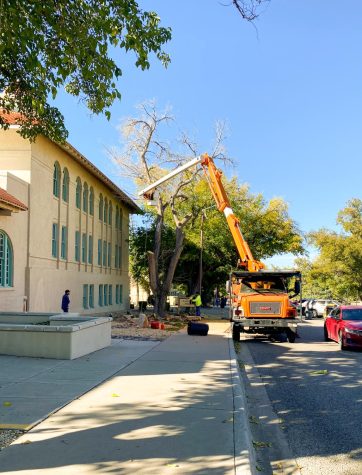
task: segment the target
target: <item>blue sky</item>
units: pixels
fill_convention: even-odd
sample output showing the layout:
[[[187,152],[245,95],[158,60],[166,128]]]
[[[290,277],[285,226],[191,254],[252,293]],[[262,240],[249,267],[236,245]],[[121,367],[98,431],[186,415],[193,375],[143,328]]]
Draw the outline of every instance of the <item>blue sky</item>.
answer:
[[[189,130],[198,140],[202,151],[209,151],[216,120],[225,120],[229,127],[229,136],[226,142],[228,153],[236,162],[236,167],[225,171],[230,175],[236,174],[241,182],[247,182],[254,193],[262,193],[267,200],[278,195],[288,202],[291,216],[304,232],[323,227],[334,229],[337,212],[353,197],[361,197],[362,113],[361,87],[362,83],[362,1],[349,0],[348,7],[335,0],[271,0],[256,23],[257,30],[241,19],[236,10],[226,2],[215,0],[184,0],[179,2],[163,0],[141,0],[140,7],[157,11],[164,26],[171,26],[174,38],[165,48],[173,61],[166,70],[153,57],[150,71],[143,72],[132,66],[133,58],[122,53],[119,62],[124,74],[119,84],[123,100],[113,107],[111,122],[100,116],[91,116],[85,107],[61,93],[56,103],[63,113],[69,133],[69,142],[134,197],[132,187],[122,182],[108,160],[105,147],[121,144],[117,126],[122,118],[134,115],[136,103],[155,98],[160,109],[170,104],[180,128]]]

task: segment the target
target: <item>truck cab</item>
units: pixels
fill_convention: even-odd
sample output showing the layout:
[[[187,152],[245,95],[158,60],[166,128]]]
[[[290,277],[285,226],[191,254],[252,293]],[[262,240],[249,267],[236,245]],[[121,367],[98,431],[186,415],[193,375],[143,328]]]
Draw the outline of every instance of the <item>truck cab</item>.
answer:
[[[230,319],[233,323],[233,339],[239,341],[241,332],[252,333],[260,333],[270,335],[285,333],[290,342],[295,340],[297,326],[298,306],[291,302],[292,298],[301,293],[301,274],[297,271],[273,271],[261,270],[257,272],[237,271],[231,272],[229,289],[230,293]]]

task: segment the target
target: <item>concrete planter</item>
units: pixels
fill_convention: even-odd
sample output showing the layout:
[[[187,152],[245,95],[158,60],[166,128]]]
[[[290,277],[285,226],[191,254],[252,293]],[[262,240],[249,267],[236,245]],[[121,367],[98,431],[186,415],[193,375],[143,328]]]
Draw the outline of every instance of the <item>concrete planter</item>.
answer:
[[[61,314],[57,315],[45,314],[27,314],[0,314],[0,354],[61,359],[74,359],[106,347],[111,344],[111,317],[81,317],[77,314]]]

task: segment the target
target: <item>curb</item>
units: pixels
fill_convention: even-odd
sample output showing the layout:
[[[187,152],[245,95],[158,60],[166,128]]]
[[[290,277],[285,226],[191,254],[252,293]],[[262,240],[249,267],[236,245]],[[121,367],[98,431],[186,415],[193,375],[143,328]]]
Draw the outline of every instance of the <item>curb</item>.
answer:
[[[234,445],[235,467],[235,475],[256,475],[256,457],[252,442],[252,438],[248,420],[248,416],[245,391],[240,376],[236,355],[232,338],[229,337],[230,366],[233,389],[234,417],[233,427],[234,431]]]

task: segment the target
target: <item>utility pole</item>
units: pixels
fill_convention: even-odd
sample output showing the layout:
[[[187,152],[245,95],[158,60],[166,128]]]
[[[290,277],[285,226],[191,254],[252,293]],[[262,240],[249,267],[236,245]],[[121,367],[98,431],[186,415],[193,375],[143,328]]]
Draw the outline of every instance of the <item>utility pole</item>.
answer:
[[[200,253],[199,272],[199,291],[201,297],[202,287],[203,267],[203,227],[205,216],[204,210],[202,210],[201,215],[201,219],[200,238]]]

